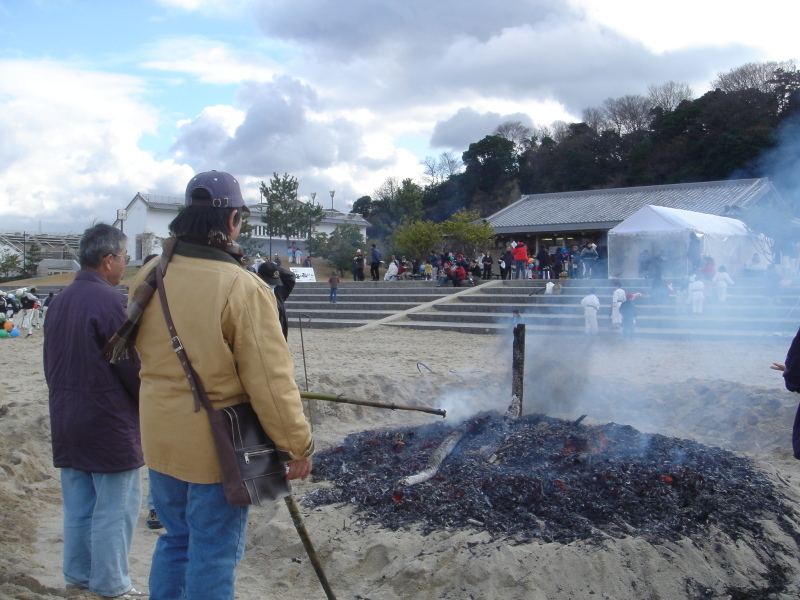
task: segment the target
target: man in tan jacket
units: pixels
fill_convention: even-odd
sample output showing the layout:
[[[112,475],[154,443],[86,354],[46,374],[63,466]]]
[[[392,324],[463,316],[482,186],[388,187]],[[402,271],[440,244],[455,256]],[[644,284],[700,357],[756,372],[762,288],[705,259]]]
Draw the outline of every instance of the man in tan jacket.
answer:
[[[216,409],[243,402],[251,402],[265,430],[276,444],[281,458],[288,463],[288,479],[305,479],[311,471],[313,443],[308,425],[304,417],[291,355],[281,330],[274,293],[259,277],[241,266],[242,251],[235,243],[247,210],[237,181],[227,173],[212,171],[196,175],[187,185],[184,208],[170,225],[172,255],[163,280],[176,330],[192,365]],[[248,508],[228,505],[206,410],[196,411],[192,391],[173,347],[157,293],[141,312],[134,344],[141,360],[140,408],[143,449],[156,511],[166,530],[157,541],[150,577],[150,591],[152,600],[168,600],[184,597],[201,600],[234,598],[234,571],[244,551]],[[130,287],[135,291],[159,261],[150,261]]]

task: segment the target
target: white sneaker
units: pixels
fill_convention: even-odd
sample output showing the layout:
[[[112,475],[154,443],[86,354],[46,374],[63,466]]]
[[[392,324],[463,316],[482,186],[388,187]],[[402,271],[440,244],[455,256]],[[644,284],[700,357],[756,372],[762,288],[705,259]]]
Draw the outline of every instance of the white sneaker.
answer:
[[[136,598],[149,597],[149,593],[142,592],[135,589],[136,588],[133,588],[115,598],[123,598],[121,599],[130,598]]]

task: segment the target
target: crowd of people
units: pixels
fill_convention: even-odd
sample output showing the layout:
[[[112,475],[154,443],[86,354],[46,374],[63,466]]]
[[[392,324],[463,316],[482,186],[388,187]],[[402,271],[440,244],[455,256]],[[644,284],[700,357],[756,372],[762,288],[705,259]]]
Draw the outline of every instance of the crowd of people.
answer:
[[[0,330],[7,332],[7,336],[0,333],[0,337],[18,337],[21,330],[26,332],[25,338],[31,337],[34,331],[42,328],[49,305],[54,295],[51,291],[43,300],[38,296],[36,288],[20,288],[11,293],[0,291]]]

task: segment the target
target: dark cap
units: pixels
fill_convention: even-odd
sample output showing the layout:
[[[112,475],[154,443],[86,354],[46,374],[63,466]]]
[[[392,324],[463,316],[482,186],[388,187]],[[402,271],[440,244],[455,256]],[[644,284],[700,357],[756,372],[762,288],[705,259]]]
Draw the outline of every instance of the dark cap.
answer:
[[[258,275],[266,282],[271,285],[282,285],[279,268],[274,262],[262,262],[258,268]]]
[[[213,170],[195,175],[188,183],[185,194],[185,206],[210,206],[218,208],[243,208],[249,215],[249,211],[243,199],[238,181],[231,174]]]

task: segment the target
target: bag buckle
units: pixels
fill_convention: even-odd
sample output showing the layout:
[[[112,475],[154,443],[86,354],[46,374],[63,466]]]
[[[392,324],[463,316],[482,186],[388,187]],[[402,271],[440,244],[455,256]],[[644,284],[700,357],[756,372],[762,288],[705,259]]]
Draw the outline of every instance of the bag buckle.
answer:
[[[185,350],[184,349],[180,340],[178,336],[176,334],[171,340],[172,346],[174,351],[177,353],[183,350]]]

